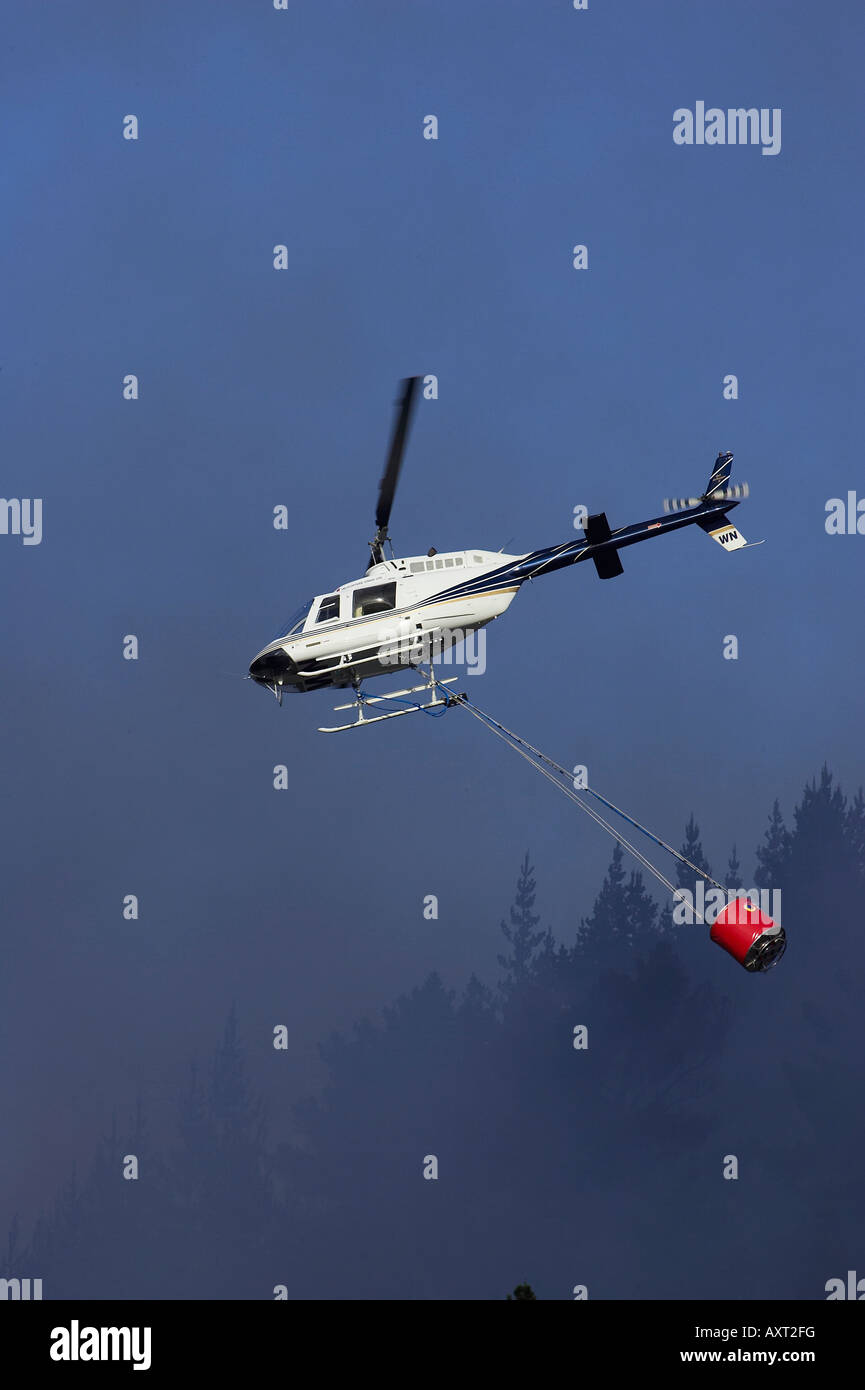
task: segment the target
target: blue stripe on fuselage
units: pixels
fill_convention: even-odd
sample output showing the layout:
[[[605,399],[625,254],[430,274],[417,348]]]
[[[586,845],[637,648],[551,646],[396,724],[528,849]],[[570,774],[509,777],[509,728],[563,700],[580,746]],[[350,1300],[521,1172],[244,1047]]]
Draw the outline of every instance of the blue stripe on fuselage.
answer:
[[[701,505],[676,514],[653,518],[612,532],[608,540],[590,545],[586,539],[571,541],[532,552],[472,579],[465,580],[425,598],[381,614],[376,617],[395,617],[445,601],[482,595],[510,584],[520,585],[530,579],[582,561],[604,551],[624,548],[638,542],[684,527],[703,517],[721,514],[740,504],[736,501],[729,501]],[[322,630],[326,635],[371,621],[370,615],[348,620]],[[297,640],[311,633],[297,634]],[[277,641],[267,645],[282,645]]]

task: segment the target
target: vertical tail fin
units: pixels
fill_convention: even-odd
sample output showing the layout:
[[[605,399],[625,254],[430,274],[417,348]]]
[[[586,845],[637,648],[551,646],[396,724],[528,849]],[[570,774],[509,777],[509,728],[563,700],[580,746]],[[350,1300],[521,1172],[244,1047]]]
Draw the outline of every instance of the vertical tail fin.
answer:
[[[733,452],[720,452],[717,457],[705,491],[705,497],[709,496],[714,492],[726,488],[730,479],[732,467]]]
[[[726,550],[745,548],[748,544],[759,545],[762,541],[748,543],[724,512],[749,496],[748,483],[730,484],[733,453],[726,451],[718,453],[703,496],[664,500],[664,512],[673,512],[694,509],[703,515],[692,515],[692,519],[706,533]],[[729,502],[730,508],[724,507]]]
[[[684,497],[664,499],[664,512],[673,512],[720,501],[737,501],[747,498],[750,490],[747,483],[730,485],[733,455],[730,451],[718,454],[705,491],[700,497]]]

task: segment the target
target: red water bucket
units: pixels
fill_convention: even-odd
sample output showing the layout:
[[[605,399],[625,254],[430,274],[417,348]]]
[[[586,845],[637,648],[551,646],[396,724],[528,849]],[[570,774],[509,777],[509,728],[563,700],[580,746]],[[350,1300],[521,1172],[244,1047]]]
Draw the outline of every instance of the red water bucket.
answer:
[[[710,930],[710,939],[731,954],[749,972],[765,971],[777,963],[786,949],[786,936],[783,928],[746,898],[737,898],[719,913]]]

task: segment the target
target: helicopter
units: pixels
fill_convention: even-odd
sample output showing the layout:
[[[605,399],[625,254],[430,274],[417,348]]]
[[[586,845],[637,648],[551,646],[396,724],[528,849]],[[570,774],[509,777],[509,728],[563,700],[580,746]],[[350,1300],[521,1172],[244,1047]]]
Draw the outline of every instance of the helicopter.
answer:
[[[700,496],[666,500],[664,515],[611,531],[605,512],[585,516],[583,537],[519,555],[474,548],[400,558],[394,556],[388,526],[421,377],[415,376],[403,380],[375,514],[375,530],[365,574],[302,603],[249,665],[249,678],[275,695],[281,706],[283,694],[326,689],[353,689],[355,699],[335,710],[354,710],[355,719],[320,732],[338,732],[449,704],[448,683],[433,676],[431,660],[425,683],[381,696],[366,696],[361,682],[403,670],[419,671],[423,654],[444,652],[504,613],[524,583],[571,565],[591,561],[600,579],[610,579],[624,573],[619,552],[628,546],[695,524],[728,552],[749,544],[725,514],[749,494],[748,484],[730,485],[733,453],[719,452],[704,492]],[[367,710],[423,692],[429,697],[391,712],[369,715]]]

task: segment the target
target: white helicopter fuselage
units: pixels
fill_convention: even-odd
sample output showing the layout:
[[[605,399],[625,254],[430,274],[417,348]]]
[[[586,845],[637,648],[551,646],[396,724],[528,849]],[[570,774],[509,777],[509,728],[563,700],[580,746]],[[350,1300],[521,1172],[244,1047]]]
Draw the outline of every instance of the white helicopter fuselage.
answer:
[[[305,603],[251,662],[248,678],[272,691],[281,705],[283,692],[354,687],[356,723],[325,730],[331,732],[455,703],[457,698],[437,688],[454,682],[437,680],[431,662],[506,611],[523,582],[591,560],[600,579],[612,579],[623,572],[620,550],[695,523],[727,550],[743,548],[747,543],[725,514],[748,493],[746,485],[729,486],[732,452],[718,454],[705,492],[698,497],[665,502],[665,515],[611,530],[604,511],[584,516],[583,536],[516,556],[473,549],[403,558],[387,557],[391,543],[388,527],[410,423],[423,379],[417,375],[403,380],[375,510],[375,534],[369,542],[371,561],[364,576]],[[426,706],[404,701],[420,688],[367,697],[360,684],[367,679],[422,665],[428,665],[425,680],[430,699]],[[399,697],[402,708],[366,719],[364,709],[394,703]]]
[[[522,582],[507,573],[508,567],[524,557],[479,550],[466,550],[433,555],[390,559],[373,565],[364,576],[313,599],[256,657],[249,671],[276,693],[327,688],[345,688],[365,679],[405,669],[445,651],[507,610]]]

